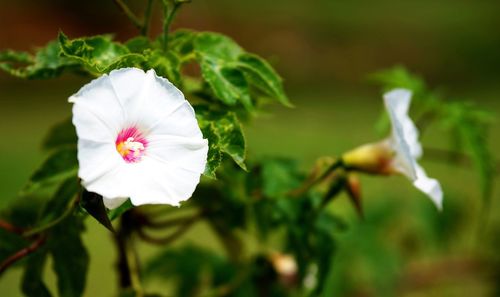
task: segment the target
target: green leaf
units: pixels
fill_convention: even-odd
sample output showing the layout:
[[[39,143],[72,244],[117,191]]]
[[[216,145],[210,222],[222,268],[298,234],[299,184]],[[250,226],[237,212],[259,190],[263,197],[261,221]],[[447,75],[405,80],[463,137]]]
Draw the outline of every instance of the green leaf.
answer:
[[[216,97],[224,103],[233,107],[238,102],[242,103],[247,110],[253,110],[253,104],[250,95],[249,87],[244,75],[241,71],[235,68],[226,66],[215,59],[203,58],[200,63],[203,78],[207,81]]]
[[[268,197],[277,197],[299,187],[303,177],[298,168],[298,164],[294,160],[283,158],[274,158],[272,159],[267,159],[261,162],[262,184],[263,193]]]
[[[114,232],[113,227],[107,213],[105,206],[103,202],[103,198],[101,195],[91,192],[86,191],[88,190],[83,190],[81,198],[80,205],[93,217],[101,224],[105,227],[112,232]]]
[[[194,47],[197,59],[200,65],[203,78],[207,81],[216,97],[224,103],[233,107],[239,101],[248,110],[253,110],[253,105],[250,94],[248,83],[242,71],[237,68],[235,63],[239,55],[244,52],[234,41],[227,37],[220,34],[212,33],[198,33],[194,41]]]
[[[67,212],[72,209],[75,202],[75,198],[77,195],[80,187],[79,180],[75,177],[69,177],[61,184],[55,193],[49,201],[44,207],[38,225],[44,225],[61,217]]]
[[[112,210],[108,211],[108,217],[110,221],[112,221],[119,217],[128,210],[134,207],[135,206],[131,203],[130,199],[127,199],[126,202],[125,202],[117,208],[116,208]]]
[[[47,250],[43,248],[30,255],[26,263],[24,273],[22,279],[21,288],[24,295],[28,297],[48,297],[52,296],[50,292],[47,287],[43,281],[44,269],[47,257]]]
[[[217,60],[221,62],[236,61],[239,55],[244,53],[243,49],[235,42],[230,38],[221,34],[209,32],[196,33],[196,37],[194,41],[194,48],[197,53],[202,58],[207,58]]]
[[[0,263],[13,254],[29,245],[28,241],[20,235],[10,232],[0,227]]]
[[[117,42],[113,42],[111,36],[105,35],[95,36],[70,40],[64,33],[59,32],[59,42],[63,55],[68,57],[84,66],[89,71],[94,74],[99,74],[106,73],[114,69],[126,67],[134,67],[139,66],[146,60],[142,54],[133,53],[125,46]]]
[[[217,111],[211,110],[204,106],[196,106],[196,114],[202,131],[208,134],[203,136],[209,140],[209,157],[210,155],[210,145],[215,149],[230,156],[242,169],[246,170],[245,160],[246,154],[246,147],[245,138],[239,121],[237,117],[233,112]],[[208,125],[210,125],[213,131],[204,131],[203,128]],[[214,133],[218,137],[213,137]]]
[[[138,36],[133,38],[132,38],[125,42],[125,46],[128,48],[131,53],[137,53],[141,54],[146,50],[151,48],[151,42],[148,37],[142,36]]]
[[[68,177],[76,175],[78,166],[77,156],[77,152],[76,148],[62,148],[52,153],[41,166],[41,167],[37,169],[31,177],[25,189],[26,190],[32,189],[41,184],[45,183],[49,183],[67,178]]]
[[[284,91],[281,77],[277,73],[268,62],[256,55],[247,53],[243,53],[238,58],[238,67],[242,70],[249,81],[251,83],[271,97],[275,98],[284,105],[289,107],[293,106],[288,99]]]
[[[482,110],[471,104],[466,102],[457,102],[440,105],[442,110],[440,117],[442,125],[452,133],[453,146],[453,150],[460,149],[464,151],[471,156],[472,161],[478,172],[482,195],[485,205],[489,205],[491,199],[495,174],[495,170],[494,166],[495,162],[493,155],[489,149],[488,138],[489,127],[493,119],[493,115],[486,111]]]
[[[405,88],[413,91],[413,93],[419,95],[425,91],[426,85],[422,78],[409,72],[407,69],[402,66],[396,66],[389,69],[382,70],[370,75],[369,80],[381,85],[384,91],[384,92],[389,91],[395,88]]]
[[[204,174],[205,175],[212,178],[217,178],[215,173],[217,169],[220,165],[222,160],[222,154],[218,145],[220,139],[216,132],[215,126],[209,123],[204,125],[200,125],[203,136],[208,140],[209,148],[207,158],[207,162]]]
[[[167,249],[154,256],[151,260],[146,263],[144,272],[145,278],[155,278],[163,280],[175,279],[177,283],[174,296],[194,296],[200,294],[199,290],[205,286],[216,287],[228,284],[233,279],[237,272],[234,266],[218,255],[208,250],[189,245],[181,248],[171,249]],[[206,281],[210,281],[207,285]]]
[[[54,271],[57,276],[57,285],[59,296],[72,297],[77,297],[82,296],[85,286],[89,260],[88,254],[84,246],[80,235],[84,229],[82,220],[75,216],[70,216],[51,230],[50,243],[50,250],[53,260],[53,267]]]
[[[60,48],[57,41],[51,41],[44,47],[37,50],[35,57],[25,52],[17,52],[9,50],[4,52],[0,52],[0,69],[1,69],[16,77],[31,79],[45,79],[59,76],[65,69],[78,69],[78,65],[74,62],[60,55]]]
[[[180,72],[181,70],[180,65],[180,61],[176,54],[170,52],[164,52],[160,50],[155,50],[148,53],[146,62],[147,68],[151,68],[154,69],[157,75],[164,77],[168,79],[175,85],[179,86],[181,83],[181,76]]]
[[[194,51],[194,40],[197,34],[193,31],[181,29],[183,30],[178,30],[169,36],[169,49],[176,53],[183,61],[187,60],[191,55]]]
[[[42,148],[46,150],[54,149],[63,146],[76,146],[77,142],[77,138],[76,131],[71,118],[67,118],[67,119],[51,127],[49,131],[44,139],[42,143]]]

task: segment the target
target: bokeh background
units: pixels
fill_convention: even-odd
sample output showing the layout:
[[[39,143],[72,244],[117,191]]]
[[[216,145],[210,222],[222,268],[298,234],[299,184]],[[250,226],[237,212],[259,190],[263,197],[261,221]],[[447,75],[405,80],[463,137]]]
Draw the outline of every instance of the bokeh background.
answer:
[[[497,114],[500,110],[500,2],[495,0],[416,0],[412,1],[268,0],[239,1],[231,0],[194,0],[181,10],[173,26],[222,32],[230,36],[247,49],[269,59],[285,79],[285,87],[296,108],[271,107],[252,123],[245,127],[251,155],[256,157],[274,154],[298,158],[305,169],[319,156],[340,154],[347,149],[378,138],[374,125],[382,109],[380,90],[366,79],[371,72],[401,64],[422,76],[431,86],[440,90],[451,100],[470,100]],[[500,293],[500,207],[498,191],[494,191],[493,202],[486,215],[483,211],[476,175],[472,169],[423,160],[430,175],[441,180],[445,193],[444,213],[437,213],[430,202],[402,177],[385,178],[361,177],[366,221],[359,220],[345,197],[341,197],[329,207],[349,222],[349,229],[339,237],[336,272],[328,284],[336,287],[339,296],[496,296]],[[71,75],[48,81],[25,81],[0,74],[0,209],[6,206],[44,157],[38,146],[47,128],[70,115],[70,106],[65,99],[89,80]],[[136,34],[135,29],[110,0],[67,1],[63,0],[0,0],[0,49],[30,50],[55,38],[60,29],[71,37],[114,32],[116,39],[124,41]],[[115,291],[114,246],[106,230],[89,219],[85,238],[92,258],[85,296],[111,296]],[[20,296],[18,286],[22,271],[13,269],[0,278],[0,296]],[[206,226],[200,225],[187,234],[179,245],[189,242],[219,248],[207,235]],[[446,147],[447,143],[437,131],[431,130],[423,138],[425,146]],[[496,121],[491,132],[490,144],[498,159],[500,124]],[[160,32],[160,11],[155,11],[152,36]],[[140,12],[144,1],[132,0],[129,4]],[[54,278],[49,269],[47,273],[47,281],[53,288]],[[155,252],[145,246],[142,250],[145,256]],[[169,287],[152,283],[159,291]]]

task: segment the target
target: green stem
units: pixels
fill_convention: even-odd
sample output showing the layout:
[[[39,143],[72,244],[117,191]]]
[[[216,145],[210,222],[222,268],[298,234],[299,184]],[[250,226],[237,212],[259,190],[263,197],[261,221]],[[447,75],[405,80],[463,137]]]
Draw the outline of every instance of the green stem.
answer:
[[[169,8],[168,1],[166,0],[162,0],[162,2],[164,7],[163,16],[164,14],[163,25],[163,49],[165,52],[168,48],[168,35],[170,30],[170,26],[177,12],[180,7],[185,2],[179,1],[174,1],[172,9],[169,12]]]
[[[134,25],[137,28],[142,31],[143,26],[141,22],[136,16],[125,3],[121,0],[114,0],[115,3],[130,20]]]
[[[146,36],[148,36],[150,27],[152,12],[152,11],[154,0],[148,0],[144,15],[144,20],[141,31],[141,35]]]

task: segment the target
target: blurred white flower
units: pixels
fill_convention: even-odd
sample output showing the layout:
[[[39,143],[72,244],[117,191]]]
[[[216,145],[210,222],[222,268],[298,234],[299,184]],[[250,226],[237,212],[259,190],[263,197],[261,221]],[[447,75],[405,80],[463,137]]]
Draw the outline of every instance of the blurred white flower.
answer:
[[[428,177],[423,169],[416,161],[422,156],[422,147],[418,139],[419,133],[415,125],[408,115],[409,108],[411,100],[411,91],[404,89],[395,89],[383,95],[385,104],[391,123],[392,130],[390,137],[379,142],[367,144],[361,146],[345,154],[342,158],[347,167],[364,171],[369,173],[380,174],[391,174],[398,173],[407,176],[413,183],[415,187],[426,194],[434,203],[438,209],[442,209],[442,203],[443,195],[441,187],[438,181]]]
[[[116,208],[129,197],[133,205],[154,204],[167,204],[178,206],[180,202],[190,198],[196,187],[205,168],[209,143],[204,139],[197,122],[194,111],[181,92],[167,80],[156,75],[154,70],[145,71],[135,68],[126,68],[112,71],[109,75],[103,75],[81,88],[79,92],[68,99],[73,103],[73,120],[78,136],[78,147],[79,175],[86,190],[102,195],[107,208]]]
[[[392,126],[392,132],[389,140],[391,147],[395,150],[395,155],[393,159],[393,167],[408,177],[413,182],[414,186],[427,195],[434,203],[438,209],[442,209],[443,192],[439,183],[436,179],[429,178],[422,167],[416,161],[421,157],[423,152],[421,144],[418,140],[419,132],[412,120],[409,118],[408,113],[411,100],[411,91],[404,89],[396,89],[384,94],[384,102],[390,118]]]

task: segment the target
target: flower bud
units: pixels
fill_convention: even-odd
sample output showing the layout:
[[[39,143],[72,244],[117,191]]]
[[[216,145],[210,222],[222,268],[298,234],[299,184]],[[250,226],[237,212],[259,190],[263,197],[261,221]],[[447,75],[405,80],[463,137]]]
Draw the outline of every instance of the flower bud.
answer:
[[[343,162],[346,168],[361,171],[368,173],[386,175],[393,174],[397,171],[392,167],[393,159],[395,154],[388,140],[384,140],[379,142],[366,144],[358,147],[344,154],[342,157]]]
[[[274,253],[269,256],[269,260],[271,263],[278,277],[279,282],[286,287],[291,287],[295,285],[297,281],[298,277],[298,267],[294,257],[288,254]]]

